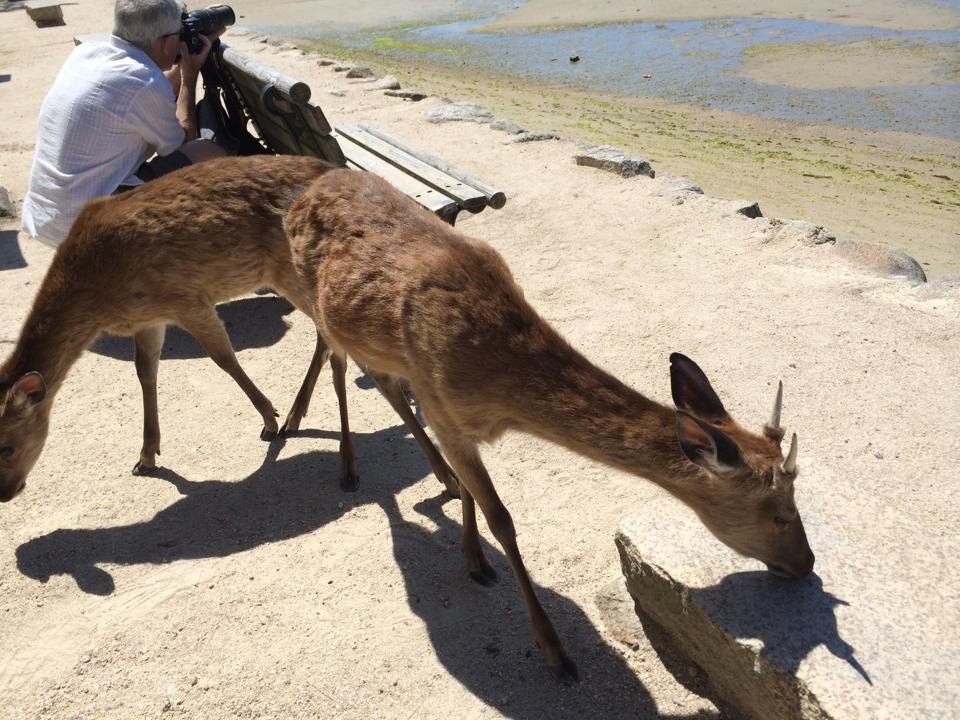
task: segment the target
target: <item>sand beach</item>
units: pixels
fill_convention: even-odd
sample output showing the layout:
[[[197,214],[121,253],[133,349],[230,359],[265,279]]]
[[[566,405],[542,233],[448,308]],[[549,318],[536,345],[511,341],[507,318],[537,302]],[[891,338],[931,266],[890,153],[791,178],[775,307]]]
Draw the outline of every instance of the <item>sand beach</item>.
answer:
[[[722,718],[699,670],[640,632],[624,641],[597,603],[605,587],[622,576],[612,537],[623,515],[648,515],[651,528],[691,527],[691,557],[718,545],[692,513],[643,480],[609,469],[529,436],[508,435],[482,452],[516,525],[527,566],[584,679],[571,689],[558,687],[544,669],[507,562],[481,518],[486,553],[502,579],[491,589],[470,582],[462,565],[459,503],[446,499],[413,440],[358,366],[348,368],[348,389],[362,488],[349,495],[337,488],[338,413],[325,369],[301,434],[280,444],[259,441],[259,418],[235,384],[182,332],[170,330],[159,371],[164,472],[150,479],[129,474],[140,445],[141,399],[129,339],[103,338],[78,361],[56,399],[47,446],[23,494],[0,508],[0,718],[345,718]],[[957,588],[957,577],[922,562],[930,552],[956,558],[959,494],[953,460],[960,452],[960,295],[957,216],[958,143],[947,138],[804,123],[534,82],[358,50],[352,55],[331,41],[265,41],[261,33],[238,27],[224,37],[233,47],[306,82],[331,124],[370,122],[506,191],[507,206],[458,220],[460,231],[488,242],[502,254],[533,306],[596,363],[658,402],[670,404],[669,353],[680,350],[701,364],[737,421],[756,430],[767,420],[779,379],[785,384],[784,423],[801,438],[797,495],[824,590],[845,599],[834,620],[844,634],[864,607],[929,616],[932,656],[951,657],[960,650],[957,597],[933,609],[925,604],[924,585]],[[63,5],[66,26],[37,29],[20,8],[0,9],[0,180],[18,209],[28,182],[38,108],[77,35],[109,28],[111,0]],[[221,310],[244,369],[284,413],[312,354],[314,329],[280,298],[251,295]],[[0,354],[10,353],[53,252],[20,232],[17,217],[0,220]],[[959,27],[955,11],[933,3],[780,3],[808,15],[906,28]],[[510,136],[481,123],[430,123],[424,116],[452,100],[474,102],[531,130],[556,132],[558,140],[507,145]],[[531,1],[497,21],[519,27],[618,21],[630,4],[613,2],[585,19],[577,3]],[[583,143],[605,142],[650,160],[658,176],[627,179],[573,162]],[[388,74],[430,96],[418,104],[387,96],[318,62],[320,52]],[[911,666],[912,694],[899,700],[923,715],[960,680]],[[857,652],[882,702],[890,682],[882,644],[862,643]],[[421,19],[416,13],[360,2],[351,16],[372,27]],[[923,284],[892,274],[888,247],[906,248],[931,279]],[[852,596],[847,577],[880,578],[867,593]],[[466,12],[460,3],[430,4],[437,18]],[[716,12],[763,13],[759,3],[737,3]],[[705,193],[677,192],[673,176],[685,176]],[[812,243],[812,226],[824,226],[837,242]],[[757,201],[765,217],[750,219],[736,209]],[[680,1],[663,19],[702,11]],[[746,573],[763,566],[731,555],[728,560]],[[746,72],[785,74],[774,62]],[[908,566],[912,587],[897,584]]]

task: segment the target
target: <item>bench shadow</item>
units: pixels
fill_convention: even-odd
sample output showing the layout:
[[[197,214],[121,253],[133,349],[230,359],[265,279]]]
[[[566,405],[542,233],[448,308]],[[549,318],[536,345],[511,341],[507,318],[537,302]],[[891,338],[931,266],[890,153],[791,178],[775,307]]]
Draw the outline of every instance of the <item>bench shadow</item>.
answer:
[[[0,271],[7,270],[21,269],[27,267],[27,263],[22,253],[18,240],[18,232],[14,230],[5,230],[0,232]]]
[[[238,351],[246,349],[267,347],[275,344],[283,337],[290,327],[284,318],[294,311],[294,307],[284,298],[277,296],[259,296],[254,298],[244,298],[219,305],[217,311],[227,331],[234,349]],[[207,354],[194,337],[177,326],[168,326],[161,356],[162,359],[193,359],[207,357]],[[121,361],[134,361],[133,338],[106,334],[102,334],[90,348],[92,352]]]
[[[423,621],[436,655],[447,671],[480,700],[510,718],[521,720],[603,718],[717,718],[713,713],[660,715],[655,700],[619,651],[607,644],[584,611],[572,600],[548,588],[536,586],[537,595],[564,640],[568,652],[577,663],[582,681],[569,687],[560,686],[547,671],[534,640],[521,595],[504,553],[482,539],[485,556],[498,573],[499,583],[485,588],[469,579],[460,546],[461,525],[446,514],[459,517],[460,505],[441,495],[418,503],[414,509],[433,523],[435,530],[404,519],[393,495],[383,496],[378,502],[389,519],[396,562],[402,573],[410,609]],[[430,597],[423,590],[438,586],[444,589],[440,597]]]
[[[13,77],[9,74],[0,74],[0,83],[9,82],[12,78]]]
[[[855,656],[855,649],[840,636],[834,609],[850,604],[824,590],[821,577],[812,574],[801,580],[786,582],[762,570],[730,574],[713,586],[692,590],[692,594],[714,621],[735,637],[758,639],[763,642],[764,654],[777,666],[791,674],[795,673],[804,659],[816,648],[822,645],[836,657],[846,662],[869,684],[873,684],[868,673]]]

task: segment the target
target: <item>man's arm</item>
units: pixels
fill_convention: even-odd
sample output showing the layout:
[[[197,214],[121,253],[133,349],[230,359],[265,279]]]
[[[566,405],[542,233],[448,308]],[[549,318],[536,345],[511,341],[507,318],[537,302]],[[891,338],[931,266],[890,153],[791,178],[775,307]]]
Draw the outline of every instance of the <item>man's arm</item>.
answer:
[[[179,62],[180,76],[179,92],[177,94],[177,117],[185,134],[185,141],[190,141],[199,138],[199,126],[196,108],[196,88],[200,70],[210,53],[213,44],[208,38],[202,35],[198,35],[204,46],[202,51],[197,54],[190,54],[187,49],[186,44],[181,42],[181,57]]]

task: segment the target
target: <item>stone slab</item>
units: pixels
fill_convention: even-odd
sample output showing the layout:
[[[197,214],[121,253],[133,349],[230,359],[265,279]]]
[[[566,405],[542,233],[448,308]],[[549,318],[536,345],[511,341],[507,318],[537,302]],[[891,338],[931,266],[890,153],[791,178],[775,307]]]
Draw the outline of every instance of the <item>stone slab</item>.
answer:
[[[630,178],[643,175],[651,178],[655,177],[655,172],[646,159],[631,156],[616,148],[608,146],[597,146],[583,149],[574,156],[575,164],[596,168],[617,174],[625,178]]]
[[[38,26],[61,25],[65,23],[61,6],[58,1],[40,0],[26,3],[25,8],[28,15]]]
[[[947,537],[932,534],[901,508],[848,487],[829,470],[813,468],[798,481],[798,503],[817,563],[814,573],[803,580],[782,580],[767,573],[759,562],[737,556],[710,536],[694,516],[667,496],[646,505],[642,515],[623,519],[616,538],[629,591],[641,609],[668,633],[691,660],[707,674],[715,697],[747,719],[876,720],[912,718],[954,720],[960,712],[960,544],[955,534]],[[818,491],[803,493],[799,481]]]

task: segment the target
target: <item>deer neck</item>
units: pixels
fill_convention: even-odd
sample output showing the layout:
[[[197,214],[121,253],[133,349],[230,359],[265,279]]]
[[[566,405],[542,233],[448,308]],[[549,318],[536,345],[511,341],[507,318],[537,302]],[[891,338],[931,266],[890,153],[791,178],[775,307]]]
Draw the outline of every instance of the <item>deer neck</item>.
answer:
[[[52,397],[59,389],[72,365],[96,337],[102,327],[97,314],[84,307],[83,299],[74,292],[66,292],[53,273],[49,273],[35,300],[13,352],[0,369],[0,384],[10,385],[26,373],[39,372],[46,383],[48,399]]]
[[[539,375],[542,383],[527,383],[527,388],[534,388],[535,398],[524,392],[524,406],[534,412],[526,412],[522,429],[554,442],[582,455],[652,481],[695,509],[703,505],[707,488],[702,472],[683,455],[677,435],[675,411],[636,392],[608,373],[596,367],[574,350],[566,348],[558,354],[555,367],[540,368],[545,371]]]

